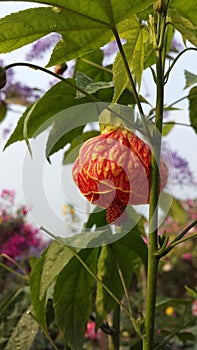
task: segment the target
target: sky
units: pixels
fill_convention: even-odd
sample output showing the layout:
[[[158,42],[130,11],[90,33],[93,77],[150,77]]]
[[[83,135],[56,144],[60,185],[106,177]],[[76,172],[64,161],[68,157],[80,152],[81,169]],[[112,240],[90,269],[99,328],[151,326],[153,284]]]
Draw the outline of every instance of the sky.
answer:
[[[46,133],[35,141],[31,141],[31,145],[33,150],[33,160],[31,160],[26,146],[24,142],[18,142],[10,146],[3,152],[3,148],[5,141],[1,139],[0,144],[0,190],[4,188],[15,189],[18,203],[22,204],[26,203],[31,209],[31,218],[37,226],[44,226],[56,234],[61,232],[65,232],[65,221],[62,212],[63,205],[67,202],[75,206],[77,215],[86,219],[90,207],[85,200],[79,193],[72,180],[71,172],[72,166],[62,166],[62,153],[60,152],[55,156],[53,156],[51,165],[46,161],[44,153],[46,138]],[[177,150],[182,157],[188,160],[191,168],[197,179],[197,163],[196,159],[197,141],[196,135],[190,127],[175,126],[167,137],[168,146],[172,152]],[[196,74],[196,53],[190,52],[183,56],[174,69],[166,87],[165,99],[169,104],[187,94],[189,90],[181,91],[185,84],[183,71],[186,69]],[[47,79],[40,76],[39,72],[31,71],[19,67],[16,71],[17,77],[21,77],[32,86],[40,86],[46,90],[48,86]],[[5,55],[0,55],[0,59],[6,60],[6,64],[23,59],[25,53],[29,51],[30,45]],[[14,112],[10,111],[6,119],[0,126],[2,128],[12,125],[13,128],[23,110],[22,106],[13,106]],[[187,108],[187,103],[184,101],[181,105],[184,110],[171,113],[170,119],[175,120],[181,123],[189,123]],[[25,8],[26,4],[19,4],[15,2],[5,3],[0,2],[0,11],[1,17],[20,8]],[[180,198],[197,197],[197,187],[176,187],[176,196]],[[152,80],[151,73],[147,71],[144,79],[143,92],[147,97],[151,99],[153,95],[154,88],[151,82]],[[48,56],[45,63],[47,63]]]

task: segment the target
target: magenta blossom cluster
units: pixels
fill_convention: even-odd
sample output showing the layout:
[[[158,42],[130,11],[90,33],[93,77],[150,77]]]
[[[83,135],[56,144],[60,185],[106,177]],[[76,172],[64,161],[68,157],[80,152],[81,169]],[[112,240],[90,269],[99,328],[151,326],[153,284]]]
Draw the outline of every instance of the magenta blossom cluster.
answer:
[[[11,259],[22,259],[27,257],[33,254],[35,255],[36,250],[40,251],[44,246],[41,236],[38,229],[31,224],[27,222],[27,218],[26,218],[28,211],[26,207],[22,206],[13,211],[15,195],[14,192],[6,189],[1,191],[0,196],[0,253],[8,255]]]

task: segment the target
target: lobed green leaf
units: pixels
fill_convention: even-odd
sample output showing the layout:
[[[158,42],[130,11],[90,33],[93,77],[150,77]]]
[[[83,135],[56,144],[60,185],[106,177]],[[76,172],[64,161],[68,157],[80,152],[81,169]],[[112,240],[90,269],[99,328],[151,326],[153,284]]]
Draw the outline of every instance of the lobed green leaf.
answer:
[[[40,297],[40,290],[42,273],[46,255],[49,248],[49,246],[42,254],[35,264],[31,272],[29,281],[30,289],[30,293],[31,301],[33,308],[34,315],[40,326],[42,328],[47,332],[46,315],[47,294],[46,291],[42,298],[41,300]]]
[[[168,135],[173,128],[175,124],[175,122],[170,122],[170,124],[167,124],[163,125],[162,132],[162,136],[164,136]]]
[[[141,25],[138,20],[134,17],[130,20],[126,20],[122,23],[121,24],[119,30],[121,34],[121,38],[127,40],[126,44],[123,45],[123,49],[125,53],[129,67],[131,68],[132,66],[134,55],[135,48],[137,39],[140,34],[141,29]],[[115,60],[115,61],[113,65],[113,78],[115,86],[114,92],[113,103],[117,102],[117,101],[126,87],[128,82],[128,75],[125,67],[124,62],[119,52],[118,53]]]
[[[128,288],[133,273],[135,264],[139,257],[146,267],[147,265],[147,247],[141,237],[141,232],[139,228],[135,227],[122,237],[121,234],[119,239],[109,245],[103,246],[98,260],[98,269],[97,276],[102,280],[104,284],[108,286],[112,292],[120,301],[123,296],[124,290],[118,270],[119,267],[121,271],[126,285]],[[97,319],[96,320],[98,328],[108,313],[116,307],[116,303],[112,297],[106,292],[102,285],[98,283],[97,285],[96,304]]]
[[[162,201],[160,202],[161,210],[162,208],[165,212],[165,209],[169,207],[169,203],[170,204],[170,208],[168,212],[168,215],[174,218],[174,220],[181,224],[185,225],[187,221],[187,217],[188,217],[187,213],[183,207],[181,205],[178,199],[177,199],[170,194],[166,192],[163,191],[162,194]]]
[[[0,342],[0,349],[15,349],[15,347],[11,348],[11,344],[14,340],[13,335],[13,331],[16,336],[16,331],[18,328],[22,314],[24,318],[28,307],[30,307],[30,296],[29,287],[25,287],[21,288],[16,291],[10,296],[9,296],[7,300],[2,303],[0,307],[0,316],[1,320],[0,327],[0,335],[1,333]],[[28,318],[32,319],[31,318],[28,314]],[[36,333],[36,329],[34,335],[34,337]],[[12,340],[9,341],[10,337]],[[31,322],[30,320],[27,322]],[[20,334],[19,337],[20,339]]]
[[[197,84],[197,75],[194,74],[187,70],[185,70],[184,73],[185,75],[185,79],[186,81],[184,89],[188,89],[186,88],[193,86],[191,85]]]
[[[69,164],[74,163],[74,162],[78,156],[79,150],[83,143],[90,138],[94,137],[99,135],[100,133],[99,131],[93,130],[86,132],[80,133],[82,132],[78,132],[79,130],[78,128],[76,137],[71,140],[70,146],[66,152],[64,154],[63,164],[65,165]],[[62,146],[65,146],[65,141],[63,140]],[[61,147],[61,145],[59,145],[58,148]]]
[[[102,247],[98,260],[97,273],[98,278],[104,283],[120,301],[124,292],[120,277],[117,270],[116,259],[109,245],[107,245]],[[115,301],[107,292],[100,283],[97,283],[96,296],[95,307],[96,305],[96,322],[97,326],[99,328],[103,321],[111,310],[113,310],[116,305]]]
[[[32,344],[37,333],[39,329],[39,326],[37,322],[33,319],[29,313],[28,314],[29,309],[27,309],[21,314],[19,319],[12,332],[6,345],[5,350],[19,350],[23,349],[27,350],[31,349]]]
[[[174,8],[178,10],[179,13],[190,21],[196,26],[197,24],[197,13],[194,9],[194,1],[192,0],[184,1],[186,0],[171,0],[170,3],[170,8]]]
[[[190,90],[189,95],[189,113],[190,121],[191,125],[196,133],[197,133],[197,106],[196,102],[197,90],[197,86],[195,86]]]
[[[94,51],[81,57],[76,60],[75,68],[75,72],[79,71],[84,73],[87,76],[93,80],[94,82],[103,81],[107,82],[112,80],[112,73],[111,66],[104,67],[102,66],[103,58],[104,58],[103,53],[101,49],[98,49]]]
[[[68,87],[65,82],[60,82],[55,85],[41,98],[34,104],[28,107],[20,119],[14,131],[6,143],[5,148],[15,142],[19,141],[24,140],[24,126],[26,123],[27,133],[29,138],[35,137],[39,133],[46,129],[53,121],[53,117],[55,117],[57,113],[63,111],[68,108],[74,106],[78,104],[87,102],[87,100],[83,98],[82,102],[77,101],[75,98],[76,91],[75,88]],[[75,85],[75,81],[68,79],[70,81]]]
[[[169,17],[169,21],[172,23],[175,28],[176,29],[180,32],[182,36],[185,41],[188,40],[193,44],[196,46],[197,44],[197,25],[196,27],[197,22],[196,21],[195,25],[187,18],[187,14],[184,14],[184,18],[180,13],[180,12],[174,9],[172,10],[170,9],[168,13]]]
[[[67,345],[76,350],[81,350],[83,342],[86,325],[92,309],[92,298],[94,279],[85,269],[77,259],[74,256],[57,277],[54,292],[54,307],[57,323],[64,336]],[[99,248],[95,248],[91,249],[85,249],[79,253],[80,258],[84,261],[93,272],[96,273],[97,260],[98,256]]]
[[[56,241],[53,241],[47,250],[45,257],[45,260],[42,268],[42,272],[40,282],[39,295],[39,299],[42,300],[42,299],[46,293],[51,284],[55,281],[56,278],[64,267],[65,266],[69,263],[70,259],[73,257],[73,253],[67,248],[62,244]]]

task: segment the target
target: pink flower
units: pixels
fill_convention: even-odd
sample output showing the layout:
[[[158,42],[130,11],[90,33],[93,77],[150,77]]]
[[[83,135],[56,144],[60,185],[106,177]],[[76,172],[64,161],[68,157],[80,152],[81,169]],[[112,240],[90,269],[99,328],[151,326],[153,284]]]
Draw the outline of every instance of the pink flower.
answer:
[[[21,211],[23,215],[27,215],[28,211],[27,207],[25,206],[24,205],[21,209]]]
[[[182,253],[182,259],[184,260],[188,260],[186,261],[192,260],[193,255],[190,253],[184,253],[183,255]]]
[[[85,338],[88,338],[92,340],[96,340],[100,338],[100,331],[99,329],[96,333],[95,330],[95,322],[91,320],[89,320],[87,326],[87,328],[85,332]]]
[[[4,200],[8,201],[12,204],[14,203],[15,193],[13,190],[5,189],[3,189],[0,194],[0,198]]]
[[[193,316],[197,316],[197,300],[195,300],[192,305],[192,314]]]

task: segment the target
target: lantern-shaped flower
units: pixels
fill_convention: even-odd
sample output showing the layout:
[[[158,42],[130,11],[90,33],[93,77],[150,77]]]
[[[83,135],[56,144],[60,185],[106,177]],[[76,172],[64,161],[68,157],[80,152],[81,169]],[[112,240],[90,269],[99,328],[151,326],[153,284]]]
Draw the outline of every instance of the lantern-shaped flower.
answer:
[[[75,162],[73,169],[73,178],[82,194],[92,203],[107,209],[107,221],[110,223],[121,224],[125,219],[125,215],[124,211],[127,205],[149,204],[150,179],[151,167],[151,147],[145,143],[133,132],[118,127],[111,130],[104,129],[104,132],[100,135],[90,139],[85,142],[80,149],[79,156]],[[168,171],[166,165],[161,158],[160,165],[160,180],[159,189],[160,191],[166,186],[168,175]]]

